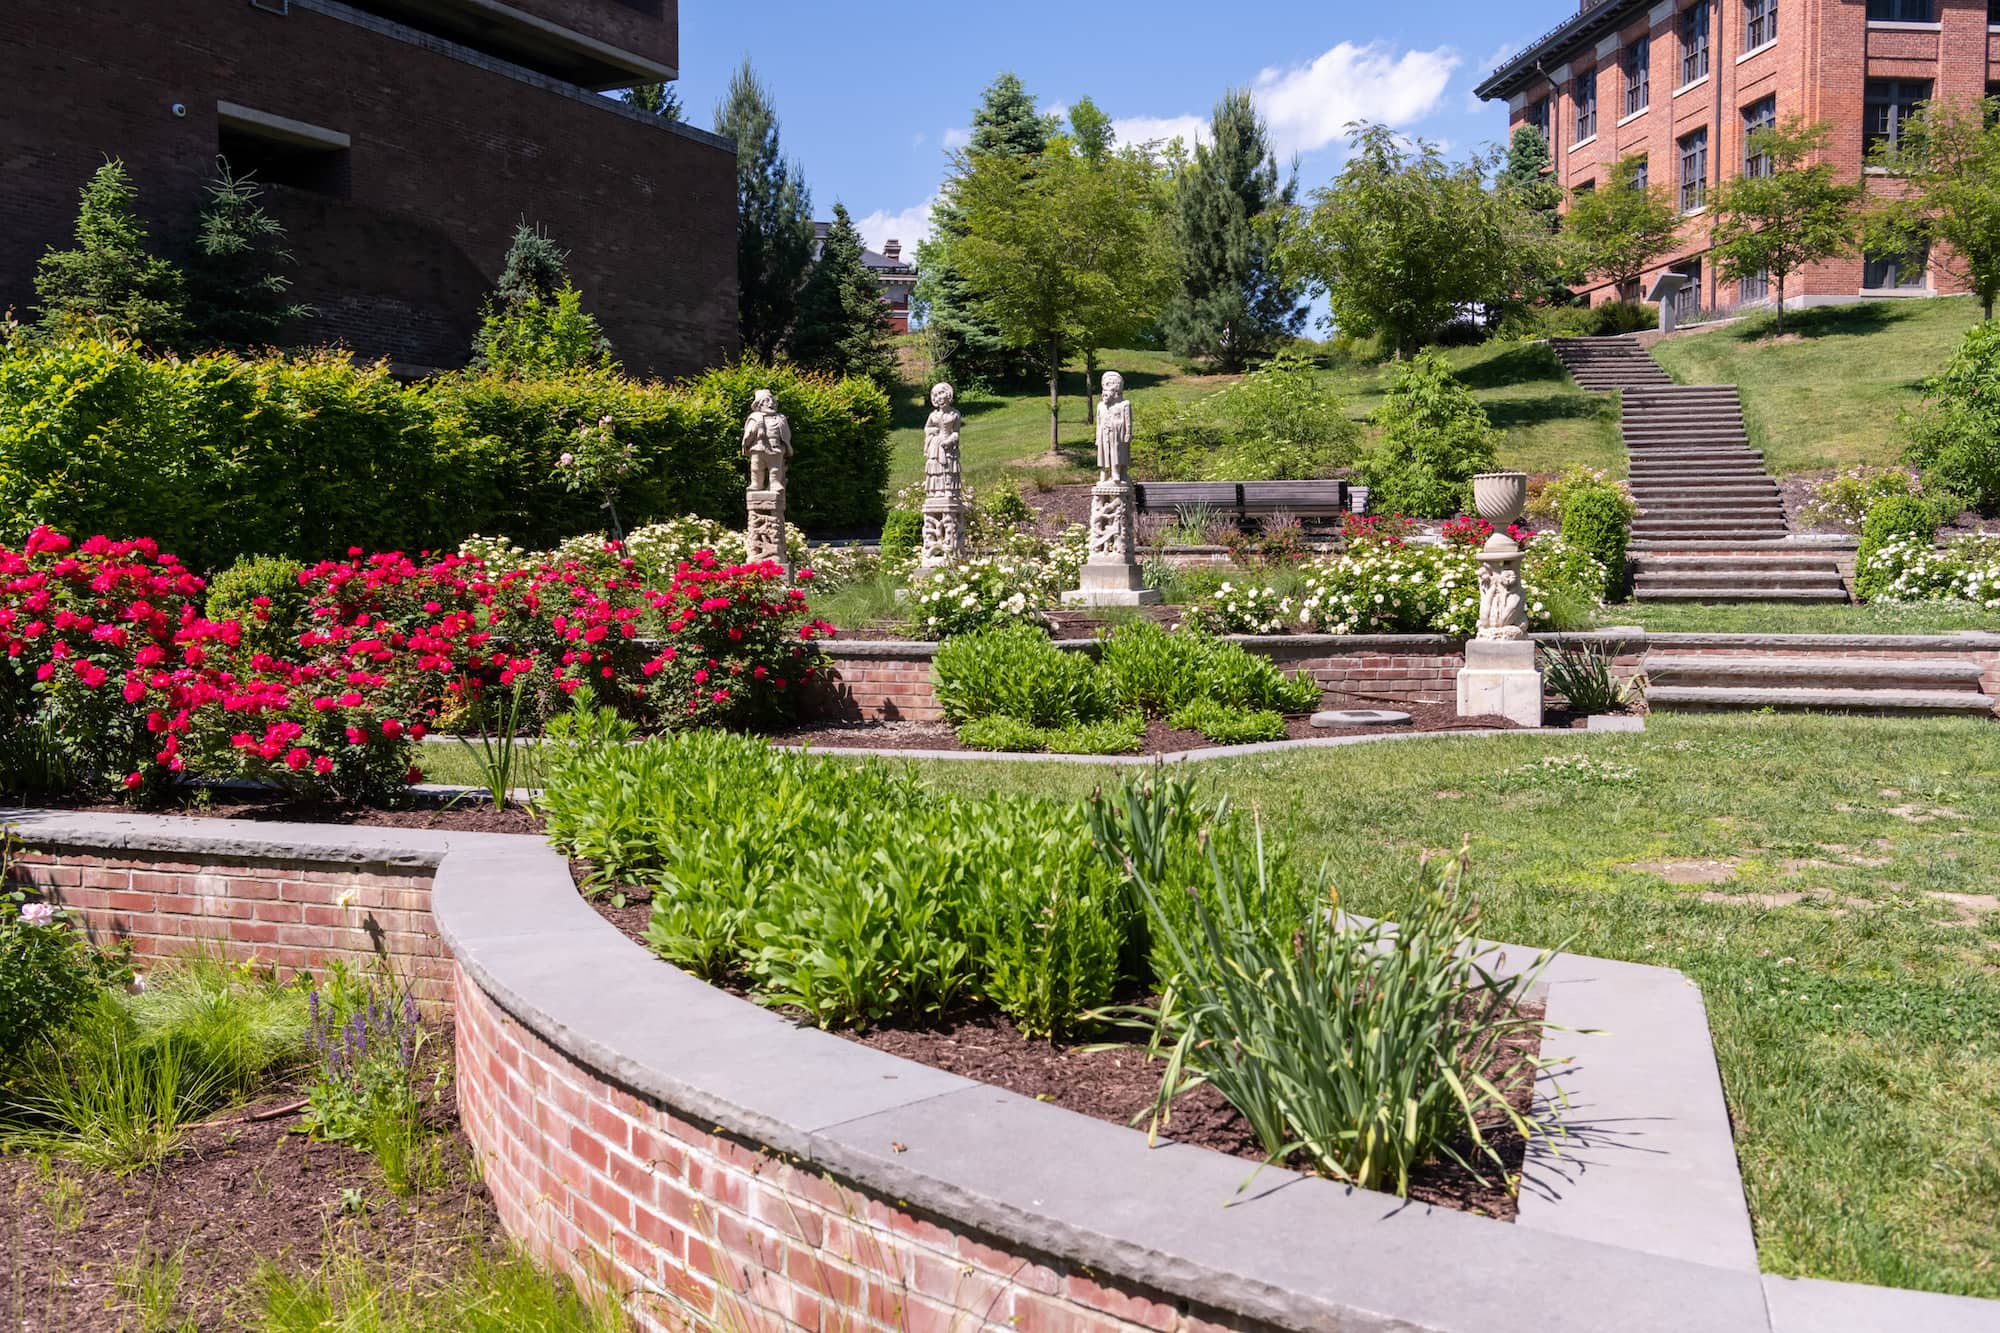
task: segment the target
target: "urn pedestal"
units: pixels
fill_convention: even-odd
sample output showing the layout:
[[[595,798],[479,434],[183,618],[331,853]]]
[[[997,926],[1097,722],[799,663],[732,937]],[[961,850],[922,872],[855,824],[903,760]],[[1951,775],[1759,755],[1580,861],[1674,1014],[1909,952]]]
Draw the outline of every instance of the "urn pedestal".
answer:
[[[1130,482],[1108,481],[1093,486],[1088,559],[1079,572],[1080,588],[1062,593],[1063,605],[1075,607],[1155,605],[1164,600],[1161,591],[1146,587],[1136,559],[1134,492]]]
[[[1532,640],[1473,640],[1465,644],[1465,665],[1456,679],[1457,714],[1462,717],[1500,715],[1524,727],[1541,727],[1543,720],[1543,678],[1536,666],[1536,647]]]
[[[1522,548],[1506,531],[1519,519],[1526,500],[1526,474],[1516,472],[1481,474],[1473,479],[1475,509],[1495,529],[1478,555],[1480,600],[1477,634],[1465,647],[1465,665],[1457,677],[1457,712],[1460,717],[1501,715],[1525,727],[1539,727],[1543,719],[1543,681],[1537,663],[1535,643],[1527,637],[1526,592],[1522,577]]]

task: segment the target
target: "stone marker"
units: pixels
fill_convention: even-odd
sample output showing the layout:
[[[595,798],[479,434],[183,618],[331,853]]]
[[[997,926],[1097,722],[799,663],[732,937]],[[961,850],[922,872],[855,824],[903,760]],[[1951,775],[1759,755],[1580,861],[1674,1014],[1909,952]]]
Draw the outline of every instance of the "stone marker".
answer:
[[[790,572],[785,544],[785,496],[787,463],[793,452],[791,432],[787,418],[778,411],[772,391],[760,388],[754,395],[752,411],[744,426],[742,452],[750,463],[750,477],[747,492],[746,558],[749,563],[774,561]]]
[[[1351,709],[1347,710],[1327,710],[1314,713],[1310,720],[1310,725],[1316,728],[1327,728],[1373,726],[1398,726],[1411,724],[1412,718],[1408,713],[1385,709]]]
[[[1521,571],[1522,548],[1505,531],[1520,516],[1526,500],[1526,473],[1502,472],[1474,477],[1474,503],[1481,517],[1493,524],[1494,531],[1479,554],[1479,613],[1476,637],[1465,646],[1465,666],[1456,679],[1458,716],[1502,715],[1527,728],[1542,725],[1542,676],[1536,665],[1536,646],[1527,636],[1527,618]]]
[[[962,416],[954,407],[955,391],[949,383],[939,382],[929,393],[933,409],[926,422],[924,438],[925,466],[921,568],[938,568],[964,556],[966,544],[960,452]]]
[[[1101,478],[1092,489],[1088,557],[1080,572],[1080,588],[1062,594],[1065,606],[1132,606],[1156,604],[1163,600],[1159,590],[1146,588],[1136,558],[1134,490],[1128,474],[1133,425],[1131,404],[1124,399],[1122,375],[1109,370],[1101,377],[1102,395],[1096,430],[1097,460]]]

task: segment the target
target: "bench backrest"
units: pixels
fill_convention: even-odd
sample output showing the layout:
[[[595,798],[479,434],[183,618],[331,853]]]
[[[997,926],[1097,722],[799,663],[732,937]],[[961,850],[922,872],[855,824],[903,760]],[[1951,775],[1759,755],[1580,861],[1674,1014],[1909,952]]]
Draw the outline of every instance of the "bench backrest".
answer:
[[[1161,511],[1205,505],[1215,509],[1241,512],[1289,509],[1310,512],[1338,512],[1346,510],[1348,487],[1346,481],[1330,480],[1193,483],[1144,483],[1136,486],[1136,500],[1140,511]]]

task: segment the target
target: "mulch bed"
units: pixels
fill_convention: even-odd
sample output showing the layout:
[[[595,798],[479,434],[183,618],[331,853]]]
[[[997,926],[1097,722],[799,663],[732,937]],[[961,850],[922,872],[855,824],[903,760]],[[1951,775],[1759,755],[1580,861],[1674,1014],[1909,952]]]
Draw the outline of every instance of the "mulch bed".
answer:
[[[770,734],[773,742],[819,749],[874,748],[889,750],[931,750],[976,753],[960,743],[950,725],[941,722],[873,721],[823,723]],[[1287,739],[1301,739],[1405,733],[1519,729],[1516,723],[1502,716],[1459,717],[1452,705],[1397,703],[1381,705],[1411,714],[1411,723],[1399,726],[1314,728],[1306,714],[1286,718]],[[1171,729],[1162,719],[1149,720],[1140,755],[1161,755],[1214,747],[1200,732]],[[1547,723],[1552,726],[1569,725],[1566,719]]]
[[[156,1167],[123,1176],[22,1153],[0,1154],[0,1247],[7,1255],[5,1308],[36,1333],[94,1333],[140,1325],[119,1276],[150,1260],[180,1263],[179,1302],[173,1327],[239,1327],[253,1314],[239,1306],[261,1260],[291,1271],[311,1269],[336,1250],[380,1261],[398,1286],[459,1267],[470,1248],[499,1238],[498,1224],[447,1096],[434,1142],[442,1146],[444,1183],[405,1200],[390,1192],[374,1159],[350,1147],[311,1141],[300,1133],[296,1111],[261,1120],[244,1118],[297,1102],[300,1092],[290,1089],[194,1129],[184,1148]]]

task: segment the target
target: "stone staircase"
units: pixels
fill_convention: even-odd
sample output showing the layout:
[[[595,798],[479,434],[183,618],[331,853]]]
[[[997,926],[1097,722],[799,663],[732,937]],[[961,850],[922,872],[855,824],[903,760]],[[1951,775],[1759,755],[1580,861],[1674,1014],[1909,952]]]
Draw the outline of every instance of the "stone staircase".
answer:
[[[1676,652],[1669,649],[1649,651],[1644,659],[1648,707],[1655,711],[1687,711],[1771,709],[1917,715],[1992,715],[1996,702],[1982,691],[1980,665],[1972,659],[1814,655],[1748,655]]]
[[[1621,432],[1629,455],[1631,493],[1640,510],[1630,533],[1635,598],[1648,601],[1739,602],[1743,601],[1846,602],[1848,598],[1837,555],[1788,548],[1789,529],[1780,492],[1758,452],[1750,447],[1737,388],[1730,385],[1675,385],[1633,338],[1552,339],[1558,357],[1583,388],[1618,388],[1622,399]]]
[[[1550,340],[1551,347],[1574,380],[1585,389],[1603,391],[1653,385],[1668,385],[1672,381],[1633,337],[1557,338]]]

